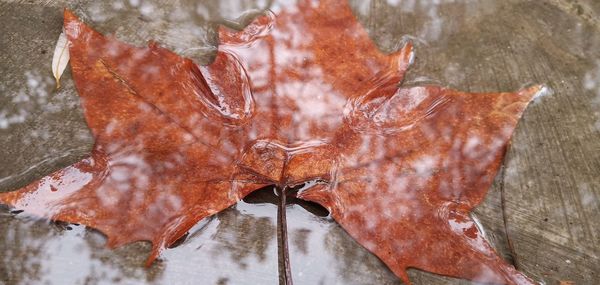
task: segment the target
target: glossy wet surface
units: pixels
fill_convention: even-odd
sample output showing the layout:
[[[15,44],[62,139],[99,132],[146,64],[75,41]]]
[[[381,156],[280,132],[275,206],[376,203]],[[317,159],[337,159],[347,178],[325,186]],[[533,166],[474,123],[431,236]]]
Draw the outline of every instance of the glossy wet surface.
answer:
[[[598,224],[592,217],[598,213],[598,141],[597,68],[596,39],[595,7],[562,2],[536,3],[456,2],[444,4],[374,3],[352,6],[382,50],[394,51],[405,34],[416,36],[418,58],[408,75],[408,84],[416,85],[423,78],[467,91],[498,91],[519,89],[523,83],[546,83],[556,92],[529,107],[517,131],[503,171],[477,214],[497,250],[514,260],[518,268],[537,280],[573,280],[585,283],[595,279],[598,256]],[[193,273],[206,279],[207,284],[237,284],[277,281],[276,207],[240,203],[205,224],[201,223],[179,247],[164,252],[164,260],[147,271],[140,266],[150,249],[139,243],[112,251],[103,248],[104,240],[98,233],[77,227],[48,226],[45,222],[31,222],[24,218],[13,218],[6,212],[5,234],[6,259],[3,266],[9,284],[47,278],[51,282],[99,283],[106,278],[163,283],[167,281],[194,282]],[[9,160],[1,165],[3,189],[12,190],[42,175],[75,162],[87,154],[91,142],[68,73],[64,81],[65,90],[52,93],[53,82],[40,62],[51,63],[49,58],[61,25],[60,3],[44,7],[2,3],[10,37],[3,38],[2,49],[11,50],[2,57],[4,114],[2,144]],[[336,283],[374,284],[399,282],[380,262],[359,246],[331,220],[314,216],[296,206],[288,208],[291,259],[294,278],[297,284]],[[215,40],[206,23],[195,17],[177,25],[160,17],[161,5],[145,2],[133,6],[83,4],[73,7],[103,32],[115,31],[124,41],[141,43],[151,37],[200,62],[210,62],[204,54]],[[198,14],[236,16],[247,8],[205,10],[201,4]],[[427,284],[444,279],[414,271],[410,273],[415,284]],[[187,25],[198,27],[193,41],[177,39],[178,29]],[[503,217],[500,190],[504,190],[506,228]],[[506,242],[506,229],[512,245],[512,254]],[[74,263],[82,268],[71,272]]]

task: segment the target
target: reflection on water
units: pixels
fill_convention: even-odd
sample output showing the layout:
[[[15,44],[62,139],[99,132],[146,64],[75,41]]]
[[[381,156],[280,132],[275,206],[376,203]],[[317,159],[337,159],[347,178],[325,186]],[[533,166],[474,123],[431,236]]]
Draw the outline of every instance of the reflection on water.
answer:
[[[400,284],[399,280],[375,257],[354,241],[348,238],[346,232],[329,218],[312,215],[297,205],[288,206],[288,226],[290,242],[290,252],[291,264],[294,282],[298,284]]]
[[[336,25],[329,21],[344,21],[343,8],[325,18],[312,6],[299,7],[309,15],[301,18],[294,13],[293,1],[136,1],[97,1],[75,5],[74,11],[99,30],[141,47],[150,38],[181,55],[205,64],[215,60],[214,68],[201,67],[186,75],[175,68],[165,70],[153,53],[169,58],[165,50],[96,45],[97,54],[124,53],[120,58],[103,60],[92,75],[106,94],[123,94],[123,88],[111,76],[126,82],[127,96],[116,95],[113,104],[87,97],[81,101],[97,144],[94,160],[88,160],[41,184],[55,198],[41,201],[30,195],[16,206],[74,222],[83,220],[107,233],[127,233],[126,238],[108,239],[108,245],[120,245],[136,239],[152,239],[164,248],[182,234],[176,227],[184,224],[189,233],[176,247],[162,251],[159,261],[146,270],[141,266],[150,252],[158,248],[142,242],[112,250],[104,249],[105,238],[81,226],[61,226],[4,214],[0,252],[6,252],[0,272],[10,284],[49,283],[196,283],[198,279],[207,284],[266,284],[277,283],[276,206],[242,201],[209,219],[196,222],[232,204],[250,191],[268,184],[293,185],[316,178],[352,194],[336,200],[324,192],[333,190],[318,184],[303,197],[323,203],[362,244],[371,250],[387,236],[376,232],[382,222],[391,231],[414,232],[413,236],[423,236],[406,221],[389,223],[409,214],[424,224],[440,217],[448,220],[449,233],[470,237],[463,243],[484,253],[491,252],[476,226],[455,207],[464,202],[470,208],[482,198],[476,194],[460,192],[465,185],[489,185],[495,173],[481,173],[481,169],[498,167],[497,157],[514,121],[484,126],[498,135],[490,136],[478,129],[463,135],[452,118],[466,109],[448,111],[443,119],[450,128],[430,123],[430,118],[451,109],[449,95],[418,87],[395,92],[412,54],[406,51],[391,55],[397,60],[394,74],[382,73],[390,58],[374,52],[370,43],[362,44],[366,36],[352,29],[346,36],[324,32],[319,27]],[[494,1],[353,1],[352,7],[380,48],[394,52],[411,38],[422,55],[409,78],[411,85],[422,85],[424,81],[488,91],[511,90],[530,82],[555,84],[545,77],[518,73],[526,68],[512,56],[511,37],[495,39],[496,33],[487,34],[474,23],[486,23],[500,30],[509,23],[491,25],[486,19],[514,7]],[[29,60],[18,52],[24,43],[1,42],[26,64],[20,67],[16,59],[2,65],[0,120],[1,145],[12,145],[0,153],[14,161],[0,164],[0,187],[8,191],[76,161],[87,153],[92,141],[82,119],[71,78],[64,77],[64,90],[55,91],[46,68],[30,61],[46,62],[61,24],[60,3],[51,8],[32,8],[34,19],[51,12],[52,33],[43,25],[29,28],[15,20],[14,34],[26,38],[45,38],[39,31],[49,34],[42,50]],[[297,205],[288,206],[288,224],[293,275],[297,284],[393,284],[399,282],[386,266],[349,237],[331,218],[319,217]],[[274,28],[268,40],[239,43],[237,38],[254,36],[222,32],[220,53],[216,53],[217,23],[241,26],[229,20],[247,11],[271,6],[276,15],[289,8],[284,24]],[[595,64],[573,80],[595,99],[581,99],[588,108],[581,115],[594,117],[588,128],[599,131],[600,65]],[[175,97],[187,104],[182,106],[144,90],[171,90],[173,81],[196,86],[206,77],[206,86]],[[598,209],[598,182],[583,179],[579,185],[582,208],[592,213]],[[224,194],[222,203],[204,207],[208,200],[193,200],[194,191],[210,191],[212,186]],[[570,36],[578,41],[576,52],[586,54],[588,30],[581,28]],[[90,181],[106,183],[89,195],[73,196],[67,191],[76,191]],[[124,223],[99,213],[98,203],[111,212],[130,215]],[[337,40],[351,46],[352,54],[324,49]],[[426,203],[443,205],[434,217],[423,211]],[[390,243],[390,248],[408,250],[429,246]],[[565,56],[560,47],[550,46],[548,57]],[[469,161],[468,165],[443,176],[458,161]],[[422,195],[433,182],[441,194]],[[19,5],[7,5],[11,14],[25,13]],[[145,195],[136,189],[162,191],[165,195]],[[398,134],[409,134],[410,140],[383,139]],[[133,112],[143,113],[138,118],[114,119]],[[111,171],[95,173],[108,160]],[[81,173],[94,173],[92,180],[81,181]],[[86,64],[74,62],[75,69],[82,73]],[[390,195],[389,199],[373,198],[376,193]],[[525,268],[539,280],[539,270]],[[417,261],[413,266],[425,267],[429,261]],[[132,95],[145,97],[130,105]],[[251,27],[272,29],[265,22]],[[166,230],[168,234],[156,240],[156,233]],[[167,58],[163,63],[187,63]],[[360,220],[360,233],[351,223]],[[534,39],[536,35],[515,35],[522,38]],[[510,112],[519,113],[524,106],[519,105]],[[165,122],[176,121],[180,129]],[[440,141],[445,143],[419,151]],[[190,189],[178,188],[184,182]],[[136,81],[140,74],[148,79]]]
[[[2,215],[2,240],[0,248],[4,254],[2,260],[3,281],[12,284],[83,284],[86,280],[93,281],[103,281],[105,285],[116,281],[151,280],[157,272],[154,268],[148,271],[141,268],[119,266],[119,264],[125,263],[127,258],[137,259],[140,263],[143,259],[134,256],[128,257],[120,252],[124,250],[114,253],[109,253],[104,245],[104,240],[98,233],[87,231],[84,226],[51,224],[26,218],[16,218]],[[133,251],[144,251],[144,246],[132,245],[126,250]],[[110,255],[112,260],[105,258]]]
[[[83,226],[55,224],[28,218],[19,214],[16,219],[13,215],[7,214],[2,215],[0,249],[4,253],[0,261],[2,265],[0,272],[7,284],[113,284],[121,282],[125,284],[196,284],[199,279],[205,284],[245,284],[250,280],[264,284],[277,284],[277,246],[274,239],[275,231],[274,217],[276,213],[276,207],[267,205],[250,205],[240,202],[237,206],[199,224],[180,245],[165,252],[160,261],[147,269],[142,266],[151,247],[146,243],[135,243],[112,251],[105,247],[106,239],[98,232],[87,229]]]
[[[165,252],[158,263],[147,269],[142,266],[151,246],[147,243],[136,243],[114,250],[105,248],[106,239],[99,233],[82,226],[52,223],[29,218],[21,214],[14,216],[4,210],[1,220],[0,250],[4,253],[1,263],[0,272],[8,284],[112,284],[116,283],[131,284],[197,284],[198,279],[207,284],[276,284],[278,279],[276,272],[277,264],[275,225],[276,205],[255,202],[251,204],[242,201],[234,207],[198,224],[181,244]],[[341,277],[347,284],[398,284],[397,278],[383,266],[381,262],[349,238],[346,233],[329,218],[316,216],[297,205],[288,206],[290,246],[294,279],[297,284],[338,284]]]
[[[193,228],[185,242],[173,249],[166,251],[161,262],[165,268],[162,273],[160,285],[164,281],[170,284],[177,283],[196,284],[196,280],[201,280],[207,284],[245,284],[251,281],[264,284],[277,284],[277,248],[275,234],[276,207],[268,204],[252,205],[240,202],[236,206],[217,215],[205,225],[201,225],[196,232]],[[195,272],[190,274],[190,269]]]

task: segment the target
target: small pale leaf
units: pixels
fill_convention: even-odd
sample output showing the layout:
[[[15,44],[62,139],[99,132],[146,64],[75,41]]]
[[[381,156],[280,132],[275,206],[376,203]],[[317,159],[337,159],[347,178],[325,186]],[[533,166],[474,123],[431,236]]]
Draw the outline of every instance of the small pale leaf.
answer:
[[[69,61],[70,57],[68,46],[69,46],[68,40],[66,35],[63,31],[58,38],[54,52],[52,63],[52,72],[54,77],[56,81],[56,88],[59,89],[60,87],[60,78],[66,67]]]

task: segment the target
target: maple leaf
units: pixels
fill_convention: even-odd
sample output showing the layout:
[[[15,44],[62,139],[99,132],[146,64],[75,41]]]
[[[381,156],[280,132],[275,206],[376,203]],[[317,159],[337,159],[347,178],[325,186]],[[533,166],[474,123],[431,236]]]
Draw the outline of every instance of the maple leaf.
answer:
[[[468,213],[483,200],[502,162],[506,146],[524,109],[542,87],[536,86],[513,93],[466,93],[435,86],[398,87],[413,58],[412,43],[407,43],[397,52],[387,55],[380,52],[354,17],[347,4],[336,1],[300,1],[278,13],[267,12],[241,31],[219,28],[220,43],[214,62],[207,66],[200,66],[152,43],[147,47],[135,47],[97,33],[66,9],[64,16],[64,29],[70,44],[71,68],[87,121],[95,139],[94,149],[90,157],[45,177],[19,190],[0,194],[0,202],[42,217],[90,226],[106,234],[108,247],[114,247],[140,240],[152,241],[153,246],[148,265],[199,221],[232,205],[253,191],[270,184],[285,188],[308,183],[296,197],[321,204],[352,237],[382,260],[396,275],[409,285],[406,269],[411,267],[449,276],[485,282],[515,284],[534,284],[531,280],[502,260],[484,238]]]

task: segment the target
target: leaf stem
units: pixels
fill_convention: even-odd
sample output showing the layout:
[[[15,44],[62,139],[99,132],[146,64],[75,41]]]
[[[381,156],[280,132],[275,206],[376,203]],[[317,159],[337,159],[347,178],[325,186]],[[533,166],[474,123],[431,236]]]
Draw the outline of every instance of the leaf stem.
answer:
[[[278,235],[279,269],[279,285],[293,285],[289,256],[288,242],[287,231],[286,208],[286,188],[276,187],[276,191],[279,199],[278,204],[277,227]]]

